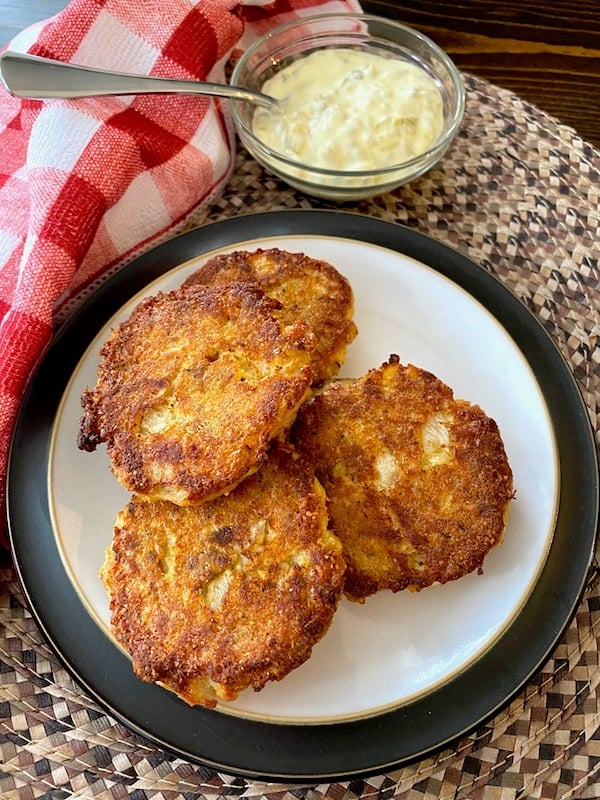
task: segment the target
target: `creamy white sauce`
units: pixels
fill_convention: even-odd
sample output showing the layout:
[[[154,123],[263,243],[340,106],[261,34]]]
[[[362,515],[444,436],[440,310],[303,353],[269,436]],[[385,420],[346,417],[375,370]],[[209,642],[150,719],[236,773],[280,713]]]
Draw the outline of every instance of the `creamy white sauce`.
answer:
[[[443,124],[443,103],[441,93],[431,76],[416,64],[363,51],[334,48],[315,51],[286,67],[263,84],[262,91],[280,100],[282,105],[281,112],[258,108],[253,116],[253,132],[262,143],[288,158],[316,168],[358,171],[391,167],[421,154],[434,145],[441,132]]]

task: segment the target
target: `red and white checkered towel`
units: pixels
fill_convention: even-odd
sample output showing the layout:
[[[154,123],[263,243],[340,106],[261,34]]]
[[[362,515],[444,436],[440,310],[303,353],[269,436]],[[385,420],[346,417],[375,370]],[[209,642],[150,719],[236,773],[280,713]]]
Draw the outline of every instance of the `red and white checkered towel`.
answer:
[[[206,98],[169,95],[42,101],[13,99],[0,85],[0,504],[4,504],[7,457],[14,423],[25,385],[50,341],[58,310],[127,260],[176,233],[216,196],[231,176],[234,143],[226,105]],[[73,0],[63,12],[22,32],[10,44],[10,49],[106,69],[176,78],[224,81],[224,64],[234,48],[240,49],[274,25],[312,13],[361,10],[356,0],[248,0],[239,4],[232,0]],[[0,511],[0,537],[4,516]]]

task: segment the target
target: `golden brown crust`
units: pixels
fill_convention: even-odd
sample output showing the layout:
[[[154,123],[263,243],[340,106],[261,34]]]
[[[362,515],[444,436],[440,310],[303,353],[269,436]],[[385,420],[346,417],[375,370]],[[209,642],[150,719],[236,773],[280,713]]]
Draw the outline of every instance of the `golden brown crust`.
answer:
[[[259,465],[273,439],[286,434],[301,403],[309,394],[312,377],[310,362],[314,339],[302,320],[284,328],[272,315],[277,304],[256,287],[239,282],[227,286],[186,288],[142,300],[127,320],[116,328],[103,348],[96,387],[82,395],[83,414],[78,441],[79,448],[92,451],[100,442],[106,442],[114,475],[128,489],[155,499],[166,499],[181,504],[196,503],[230,489]]]
[[[387,363],[356,380],[334,382],[301,409],[291,435],[293,443],[310,458],[326,491],[332,530],[341,539],[347,564],[346,596],[359,601],[380,589],[401,590],[407,588],[415,590],[456,579],[481,567],[486,554],[502,540],[508,504],[513,495],[512,474],[497,425],[477,406],[453,398],[452,390],[430,373],[412,366],[401,366],[393,355]]]
[[[324,261],[311,258],[302,253],[293,253],[273,248],[253,251],[240,251],[214,256],[187,279],[184,285],[221,285],[237,281],[243,281],[259,285],[267,295],[280,303],[281,308],[277,315],[284,325],[288,325],[301,318],[307,321],[316,338],[316,346],[312,356],[313,381],[316,385],[338,373],[344,359],[347,345],[356,337],[357,331],[352,319],[354,301],[350,283],[330,264]]]
[[[101,574],[110,596],[112,631],[132,657],[135,672],[144,680],[164,684],[189,703],[214,706],[217,698],[231,700],[246,687],[262,688],[267,681],[278,680],[305,661],[328,628],[342,592],[344,564],[339,541],[328,529],[324,492],[316,480],[311,465],[289,445],[276,445],[263,466],[228,495],[193,507],[179,507],[167,502],[146,503],[135,497],[118,516],[113,542]]]

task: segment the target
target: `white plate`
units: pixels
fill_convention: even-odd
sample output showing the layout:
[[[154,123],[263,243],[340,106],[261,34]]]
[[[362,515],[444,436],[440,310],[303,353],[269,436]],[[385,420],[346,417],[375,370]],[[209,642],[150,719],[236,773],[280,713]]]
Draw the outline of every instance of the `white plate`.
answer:
[[[428,266],[389,249],[372,244],[321,235],[256,238],[218,251],[277,247],[329,261],[349,279],[355,294],[355,319],[359,333],[349,352],[341,375],[355,377],[384,362],[390,353],[432,372],[454,389],[455,396],[480,405],[499,425],[514,474],[516,498],[511,507],[504,542],[485,561],[483,575],[472,574],[456,582],[414,593],[381,592],[360,605],[343,600],[324,639],[316,646],[311,659],[279,683],[269,684],[260,693],[246,692],[223,710],[275,720],[340,720],[394,708],[444,682],[490,646],[522,606],[540,572],[553,534],[558,488],[558,467],[552,427],[538,383],[518,346],[490,312],[458,286]],[[214,251],[168,272],[126,303],[94,339],[74,373],[58,413],[49,468],[50,500],[54,526],[68,574],[95,619],[110,636],[107,595],[98,577],[117,513],[130,498],[110,473],[104,447],[92,454],[79,451],[76,444],[82,390],[95,384],[99,349],[113,326],[128,317],[140,298],[176,287]]]
[[[594,437],[586,408],[567,364],[541,324],[505,286],[466,257],[426,236],[393,223],[345,212],[308,210],[247,215],[211,224],[166,242],[137,259],[96,290],[86,303],[64,324],[29,385],[14,436],[8,475],[9,531],[16,565],[34,619],[69,671],[95,701],[143,737],[185,759],[224,771],[268,779],[314,782],[380,773],[429,755],[478,727],[521,689],[550,654],[577,608],[594,554],[598,517],[598,468]],[[140,681],[109,632],[107,599],[97,576],[117,512],[129,499],[111,475],[103,448],[93,454],[79,452],[75,446],[82,388],[95,382],[97,351],[110,326],[127,315],[143,295],[178,286],[192,269],[214,251],[277,245],[332,261],[354,286],[359,335],[349,349],[343,375],[359,375],[383,362],[392,353],[431,371],[454,388],[456,397],[478,403],[499,424],[514,473],[517,496],[510,510],[505,540],[484,562],[484,572],[418,594],[382,592],[361,606],[342,601],[331,628],[306,664],[259,693],[244,692],[235,703],[213,710],[189,706],[161,687]]]

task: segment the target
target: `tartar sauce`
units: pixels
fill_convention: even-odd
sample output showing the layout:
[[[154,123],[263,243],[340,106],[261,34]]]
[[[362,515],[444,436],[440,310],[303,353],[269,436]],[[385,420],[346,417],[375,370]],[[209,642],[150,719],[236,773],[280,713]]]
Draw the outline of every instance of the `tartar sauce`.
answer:
[[[312,167],[355,171],[390,167],[425,152],[436,142],[443,125],[443,100],[437,85],[426,71],[413,63],[362,51],[334,48],[318,50],[286,67],[265,82],[261,90],[282,101],[282,112],[259,108],[253,116],[253,133],[265,144],[282,155]]]

